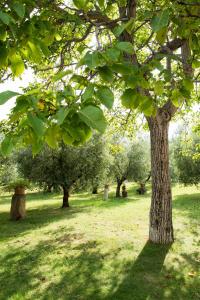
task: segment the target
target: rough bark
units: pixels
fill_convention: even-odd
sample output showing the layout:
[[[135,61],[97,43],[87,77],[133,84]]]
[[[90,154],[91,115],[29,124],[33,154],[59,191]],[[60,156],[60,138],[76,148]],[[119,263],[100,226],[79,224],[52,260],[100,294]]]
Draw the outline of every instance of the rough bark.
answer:
[[[173,234],[172,213],[172,201],[171,186],[169,168],[169,161],[168,138],[168,131],[169,123],[171,116],[166,110],[162,109],[157,112],[156,117],[152,117],[148,119],[151,141],[151,164],[152,186],[152,195],[150,213],[149,240],[155,243],[166,244],[173,242],[174,238]]]
[[[10,213],[10,216],[11,220],[19,220],[25,217],[26,212],[25,203],[26,197],[24,193],[16,193],[15,191],[15,193],[12,197]]]
[[[69,191],[67,187],[63,186],[63,201],[62,208],[68,208],[69,206]]]

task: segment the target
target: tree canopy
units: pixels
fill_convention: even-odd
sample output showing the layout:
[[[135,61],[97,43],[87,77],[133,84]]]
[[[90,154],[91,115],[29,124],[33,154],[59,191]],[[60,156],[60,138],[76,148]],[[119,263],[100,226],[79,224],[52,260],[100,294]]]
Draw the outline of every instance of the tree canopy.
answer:
[[[8,76],[20,76],[27,67],[32,67],[42,79],[26,90],[23,95],[8,91],[0,94],[0,104],[4,103],[13,96],[17,96],[16,105],[10,116],[10,122],[16,125],[16,133],[10,132],[3,143],[3,152],[7,153],[16,142],[20,144],[34,144],[33,151],[38,152],[43,142],[47,142],[51,147],[56,147],[61,139],[67,144],[77,145],[89,138],[93,129],[104,132],[106,125],[103,106],[109,110],[113,105],[114,97],[120,98],[124,107],[131,110],[136,109],[148,116],[155,115],[157,110],[163,106],[165,110],[171,113],[185,101],[189,104],[193,90],[193,83],[199,74],[191,69],[199,67],[199,4],[191,1],[132,1],[42,1],[37,2],[29,0],[8,3],[3,1],[0,8],[0,40],[1,66],[2,79]]]

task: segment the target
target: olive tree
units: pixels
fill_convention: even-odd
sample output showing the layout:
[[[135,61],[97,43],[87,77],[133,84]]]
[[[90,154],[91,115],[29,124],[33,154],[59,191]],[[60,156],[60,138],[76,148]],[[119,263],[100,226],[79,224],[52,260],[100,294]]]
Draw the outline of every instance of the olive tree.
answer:
[[[17,157],[19,171],[23,174],[24,177],[43,186],[52,187],[61,187],[63,191],[63,203],[62,207],[68,207],[69,203],[68,199],[71,188],[75,186],[84,189],[88,186],[92,186],[95,184],[99,184],[105,179],[107,172],[107,166],[106,157],[104,153],[103,140],[101,136],[97,136],[99,140],[93,139],[83,147],[77,147],[67,146],[61,143],[57,149],[53,149],[47,146],[38,154],[33,157],[32,152],[30,148],[22,151],[18,153],[18,159]]]
[[[189,184],[193,184],[198,185],[200,182],[200,137],[194,134],[190,134],[190,135],[187,139],[187,141],[184,140],[183,136],[180,135],[177,140],[174,149],[174,157],[177,170],[177,172],[178,180],[186,185]]]
[[[112,147],[113,163],[111,169],[112,169],[112,173],[117,183],[116,192],[116,197],[121,197],[121,187],[123,183],[127,180],[132,180],[136,182],[142,181],[146,178],[148,174],[150,169],[149,160],[148,150],[148,146],[145,141],[141,142],[135,142],[131,144],[128,140],[126,144],[123,139],[117,143],[113,144]]]

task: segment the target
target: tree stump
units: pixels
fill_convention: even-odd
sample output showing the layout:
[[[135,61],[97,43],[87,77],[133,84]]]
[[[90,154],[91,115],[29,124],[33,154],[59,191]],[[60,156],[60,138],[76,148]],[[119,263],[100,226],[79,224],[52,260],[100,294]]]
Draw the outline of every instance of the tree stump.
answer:
[[[25,217],[26,212],[25,203],[26,198],[25,193],[25,189],[21,187],[17,187],[16,189],[15,187],[15,192],[13,196],[12,195],[11,207],[10,214],[11,220],[20,220],[20,219]]]
[[[142,195],[146,193],[146,188],[144,183],[140,183],[140,188],[139,188],[136,190],[138,194]]]

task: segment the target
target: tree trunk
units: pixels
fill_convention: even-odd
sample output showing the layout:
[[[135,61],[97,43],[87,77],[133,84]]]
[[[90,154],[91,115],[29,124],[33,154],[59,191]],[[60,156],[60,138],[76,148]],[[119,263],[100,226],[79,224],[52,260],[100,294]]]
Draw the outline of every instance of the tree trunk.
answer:
[[[121,180],[117,180],[117,185],[116,192],[116,196],[117,198],[121,197],[121,187],[122,183]]]
[[[151,117],[148,121],[150,131],[151,143],[151,164],[152,186],[152,195],[150,213],[150,218],[149,237],[150,241],[155,243],[166,244],[173,242],[174,238],[173,235],[172,212],[172,201],[171,186],[169,170],[169,161],[168,138],[168,134],[169,120],[167,116],[164,111],[160,111],[156,117]]]
[[[53,185],[51,184],[52,185],[48,185],[47,188],[47,193],[51,193],[52,191]]]
[[[96,186],[94,186],[92,192],[92,194],[98,194],[98,187]]]
[[[26,198],[25,193],[25,189],[23,188],[16,188],[15,190],[15,194],[13,195],[11,203],[10,216],[11,220],[20,220],[20,219],[25,217],[26,212],[25,203]]]
[[[68,208],[69,206],[69,192],[68,187],[67,189],[64,185],[63,188],[63,201],[62,208]]]

